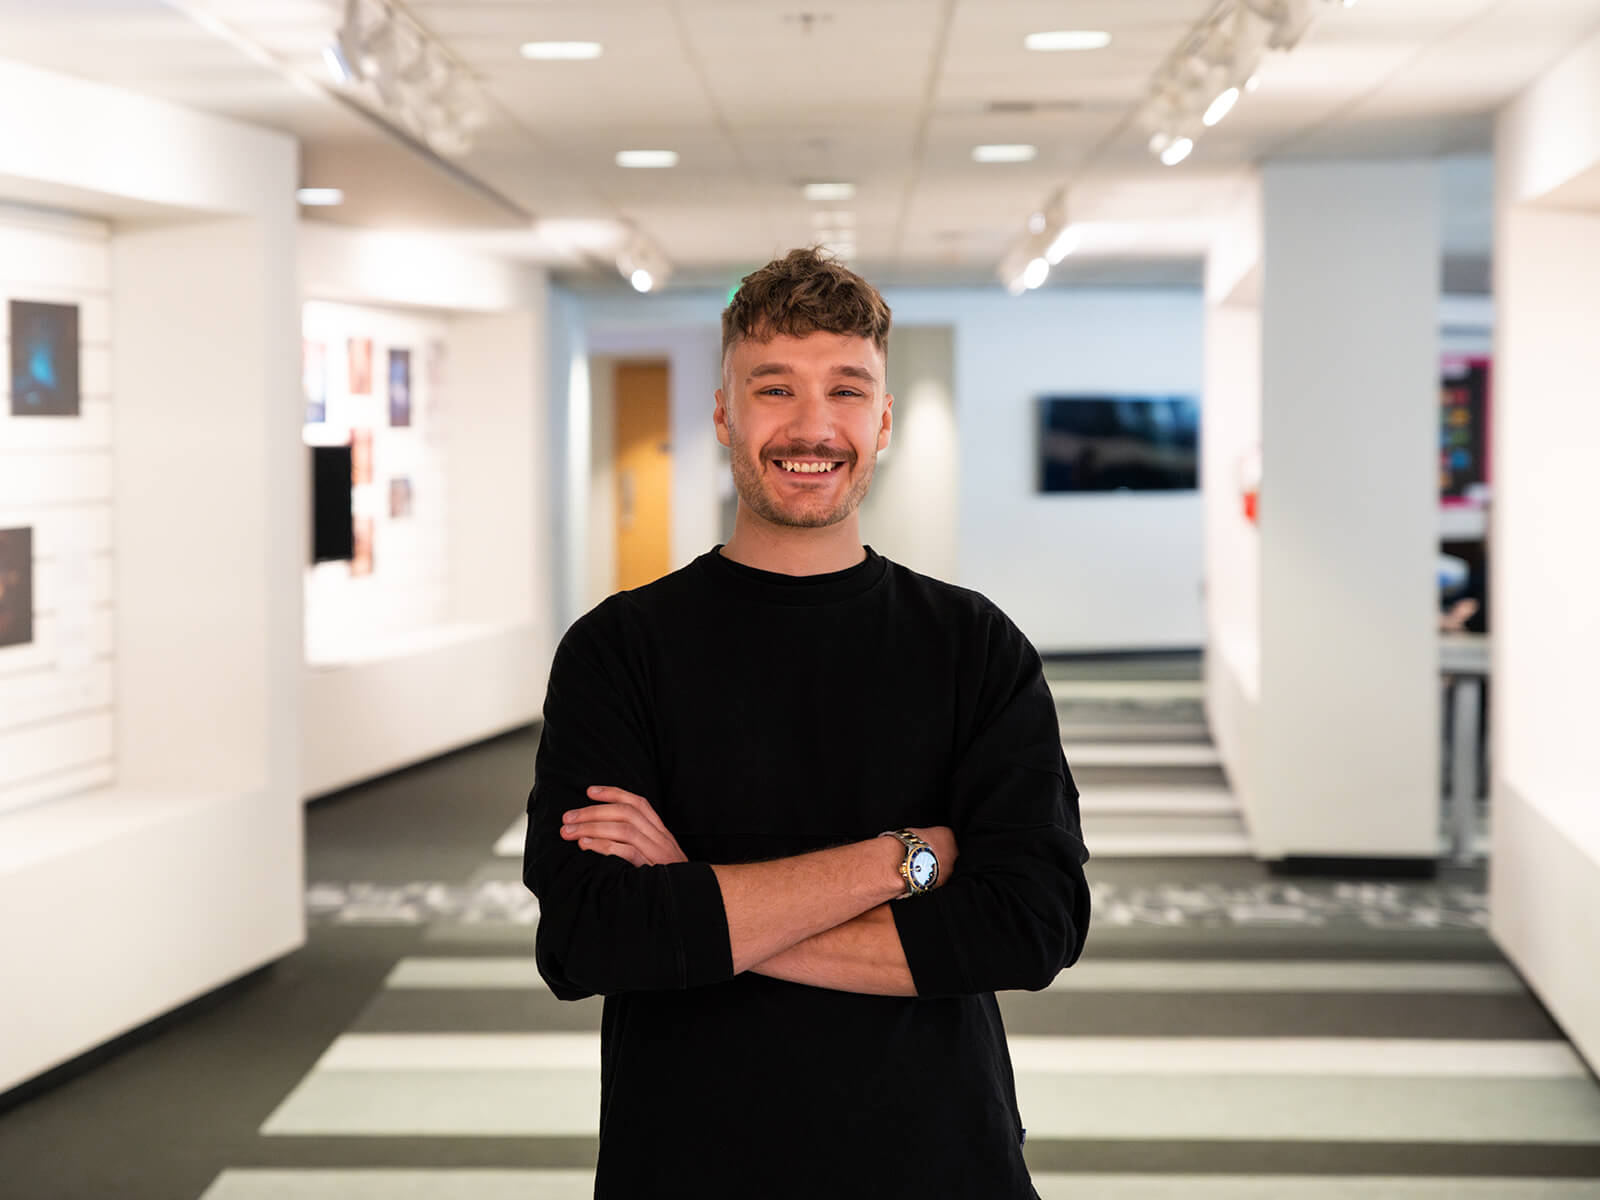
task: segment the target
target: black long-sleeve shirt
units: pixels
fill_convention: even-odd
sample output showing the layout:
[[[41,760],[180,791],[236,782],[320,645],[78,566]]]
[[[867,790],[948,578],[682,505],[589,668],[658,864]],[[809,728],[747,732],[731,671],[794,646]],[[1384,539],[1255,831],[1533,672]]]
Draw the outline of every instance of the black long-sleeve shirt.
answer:
[[[596,1197],[980,1196],[997,1200],[1035,1196],[1021,1154],[1022,1126],[995,990],[1043,988],[1081,953],[1090,913],[1077,799],[1038,655],[1011,622],[982,595],[922,576],[872,553],[847,571],[798,578],[750,569],[723,557],[716,549],[651,585],[610,597],[569,629],[553,660],[532,794],[524,879],[540,900],[537,967],[556,995],[569,1000],[603,993],[601,1130]],[[712,864],[766,860],[870,838],[890,828],[952,826],[961,849],[955,870],[939,890],[891,905],[917,997],[882,997],[816,988],[733,971],[726,918]],[[648,798],[691,862],[642,867],[579,849],[559,836],[562,812],[588,804],[586,787],[615,785]]]

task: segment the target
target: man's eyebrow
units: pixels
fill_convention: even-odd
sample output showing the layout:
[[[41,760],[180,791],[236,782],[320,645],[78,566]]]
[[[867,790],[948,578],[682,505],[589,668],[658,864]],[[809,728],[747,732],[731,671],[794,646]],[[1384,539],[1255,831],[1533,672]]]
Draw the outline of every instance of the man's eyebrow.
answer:
[[[794,369],[790,364],[774,362],[758,364],[750,372],[748,378],[753,379],[771,376],[792,374]],[[834,368],[832,373],[875,383],[878,378],[868,367],[853,365],[841,365]]]

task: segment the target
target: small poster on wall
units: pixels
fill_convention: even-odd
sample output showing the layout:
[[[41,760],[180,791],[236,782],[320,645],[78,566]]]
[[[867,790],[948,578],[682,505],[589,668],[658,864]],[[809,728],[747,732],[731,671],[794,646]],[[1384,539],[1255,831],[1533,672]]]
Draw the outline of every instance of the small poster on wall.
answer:
[[[413,492],[411,479],[407,477],[397,477],[390,480],[390,518],[395,519],[405,519],[412,515]]]
[[[352,485],[370,484],[373,480],[373,434],[371,430],[358,429],[352,431],[351,438],[352,472]]]
[[[79,316],[78,305],[12,300],[9,304],[11,404],[12,416],[78,416],[80,412],[79,376],[80,369]]]
[[[33,639],[33,533],[31,528],[0,529],[0,647],[31,643]]]
[[[1448,355],[1442,361],[1439,483],[1441,502],[1446,505],[1472,504],[1483,485],[1490,482],[1489,408],[1490,402],[1490,360],[1484,357]]]
[[[370,395],[372,391],[373,357],[373,344],[371,338],[351,338],[348,344],[348,365],[349,385],[348,390],[351,395]]]
[[[303,383],[306,405],[305,423],[310,424],[322,424],[326,419],[326,346],[322,343],[304,339],[302,360],[303,370]]]
[[[411,425],[411,357],[409,349],[390,349],[388,359],[388,381],[389,417],[391,426],[404,427]]]
[[[354,521],[354,542],[351,569],[351,576],[367,576],[373,574],[374,522],[372,517],[357,517]]]

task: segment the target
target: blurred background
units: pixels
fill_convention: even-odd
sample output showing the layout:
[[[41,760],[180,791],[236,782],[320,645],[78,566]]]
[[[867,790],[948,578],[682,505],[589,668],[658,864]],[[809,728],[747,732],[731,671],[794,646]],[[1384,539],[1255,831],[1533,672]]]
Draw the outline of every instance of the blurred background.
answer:
[[[742,277],[793,246],[819,245],[881,287],[895,314],[887,364],[897,426],[861,515],[865,541],[897,562],[989,595],[1042,653],[1081,800],[1097,910],[1084,959],[1047,991],[1002,997],[1038,1188],[1043,1197],[1600,1197],[1600,737],[1596,463],[1600,461],[1600,0],[0,0],[0,795],[0,1192],[10,1198],[588,1196],[597,1130],[599,1002],[556,1003],[531,966],[537,904],[519,882],[522,821],[550,656],[565,627],[606,595],[673,571],[729,536],[736,498],[711,422],[723,308]]]

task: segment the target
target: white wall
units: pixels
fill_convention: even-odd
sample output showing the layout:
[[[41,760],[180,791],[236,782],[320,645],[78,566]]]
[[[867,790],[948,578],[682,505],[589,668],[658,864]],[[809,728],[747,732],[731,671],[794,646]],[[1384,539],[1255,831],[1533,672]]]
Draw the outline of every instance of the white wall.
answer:
[[[378,520],[372,577],[351,579],[345,563],[311,569],[306,594],[309,656],[302,684],[303,795],[315,797],[528,723],[538,717],[556,629],[551,597],[554,564],[549,493],[540,468],[553,457],[549,439],[546,286],[542,272],[492,258],[459,252],[419,239],[306,226],[300,243],[301,273],[308,285],[307,327],[321,330],[335,355],[352,333],[374,337],[374,394],[365,417],[375,429],[375,495],[356,500],[387,511],[387,478],[403,471],[415,472],[416,516],[409,521]],[[413,349],[413,428],[388,429],[382,376],[390,343]],[[450,704],[418,704],[417,697],[443,695]],[[428,377],[436,361],[439,387]]]
[[[10,123],[0,145],[0,199],[53,205],[111,222],[110,323],[117,340],[109,387],[117,409],[111,460],[117,778],[113,786],[0,815],[0,912],[28,915],[0,925],[0,953],[9,981],[0,999],[0,1089],[20,1082],[289,951],[304,940],[297,712],[304,465],[298,434],[298,314],[294,246],[296,155],[291,139],[113,89],[0,61],[0,105],[31,120]]]
[[[0,529],[31,530],[33,563],[33,634],[30,642],[0,648],[0,811],[108,785],[114,781],[115,663],[112,515],[113,413],[109,227],[106,223],[29,209],[0,207],[0,331],[5,331],[12,299],[78,306],[80,344],[79,416],[12,416],[9,335],[0,342]]]
[[[1600,454],[1600,409],[1595,406],[1593,382],[1600,370],[1600,308],[1593,285],[1600,272],[1600,36],[1582,44],[1501,114],[1497,129],[1497,399],[1493,413],[1495,502],[1491,519],[1493,608],[1491,931],[1590,1064],[1600,1064],[1600,999],[1592,971],[1600,952],[1600,807],[1596,803],[1600,761],[1593,682],[1600,674],[1600,557],[1596,557],[1594,463]]]
[[[590,427],[591,434],[589,490],[588,585],[585,607],[592,607],[617,590],[615,422],[615,368],[620,359],[610,355],[592,355],[589,360]]]
[[[1034,491],[1036,400],[1043,393],[1092,390],[1200,394],[1202,380],[1202,304],[1199,292],[1136,289],[1077,290],[1045,288],[1017,300],[996,289],[890,289],[885,295],[901,328],[943,326],[954,329],[954,395],[960,459],[954,582],[978,589],[997,601],[1043,651],[1198,647],[1204,638],[1201,598],[1201,511],[1199,494],[1112,496],[1041,496]],[[657,351],[687,330],[712,351],[712,368],[696,387],[674,372],[674,453],[691,446],[713,478],[717,470],[710,421],[719,317],[726,298],[709,292],[659,296],[580,296],[571,301],[592,348],[614,352]],[[702,552],[716,539],[716,497],[698,469],[678,472],[690,494],[674,493],[675,556]],[[696,537],[679,536],[679,520],[692,525]],[[706,354],[697,348],[686,361],[702,364]],[[876,531],[863,521],[864,538],[872,543]]]
[[[891,332],[888,359],[888,389],[894,397],[891,442],[878,460],[871,490],[860,508],[864,540],[878,552],[917,571],[943,580],[955,580],[957,571],[961,461],[954,391],[954,331],[948,326],[899,326]]]
[[[1252,831],[1262,855],[1435,857],[1438,852],[1439,730],[1436,636],[1439,241],[1438,176],[1432,162],[1269,163],[1263,169],[1261,602],[1260,793]]]

